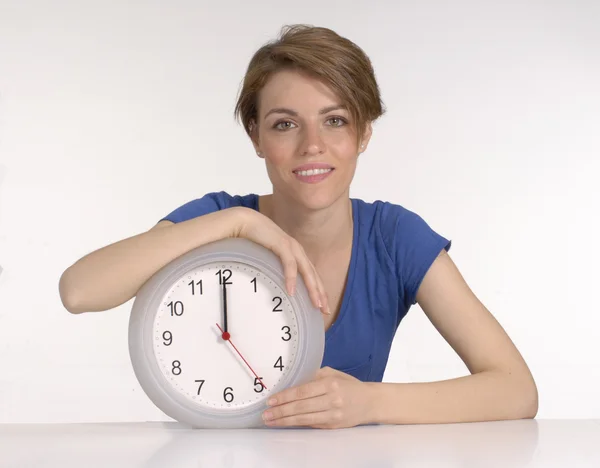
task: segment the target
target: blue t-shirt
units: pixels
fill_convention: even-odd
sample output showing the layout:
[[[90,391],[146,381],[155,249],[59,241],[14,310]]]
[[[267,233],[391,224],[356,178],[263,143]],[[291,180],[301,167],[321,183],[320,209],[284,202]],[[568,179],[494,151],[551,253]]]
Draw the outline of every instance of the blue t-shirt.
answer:
[[[398,326],[412,305],[416,304],[417,291],[427,271],[442,249],[450,250],[451,242],[437,233],[417,214],[399,205],[381,201],[371,203],[351,197],[354,229],[352,250],[347,281],[338,317],[325,334],[325,349],[322,364],[352,375],[362,381],[381,382],[387,363],[393,339]],[[211,212],[236,206],[242,206],[257,210],[259,196],[255,194],[232,195],[223,191],[206,194],[179,207],[163,219],[176,223],[188,220]]]

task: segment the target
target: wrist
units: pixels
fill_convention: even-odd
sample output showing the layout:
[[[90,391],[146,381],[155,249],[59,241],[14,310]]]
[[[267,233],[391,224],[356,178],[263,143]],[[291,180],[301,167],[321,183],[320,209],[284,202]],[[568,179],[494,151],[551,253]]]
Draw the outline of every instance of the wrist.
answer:
[[[248,228],[252,221],[256,216],[257,212],[253,209],[241,206],[236,206],[223,210],[231,221],[230,228],[233,237],[244,237],[243,232]]]
[[[381,420],[382,395],[381,392],[383,384],[378,382],[364,382],[366,399],[366,409],[363,424],[379,424]]]

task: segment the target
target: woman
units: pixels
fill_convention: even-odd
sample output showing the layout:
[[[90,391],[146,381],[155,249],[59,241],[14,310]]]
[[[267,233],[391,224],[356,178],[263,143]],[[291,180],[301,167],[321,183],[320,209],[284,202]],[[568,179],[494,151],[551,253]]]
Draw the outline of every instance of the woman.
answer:
[[[437,423],[532,418],[537,414],[537,388],[527,365],[503,329],[467,286],[448,254],[451,242],[433,231],[421,217],[399,205],[378,201],[371,204],[348,196],[359,155],[367,149],[372,133],[372,122],[384,113],[371,62],[359,47],[329,29],[299,25],[284,28],[279,39],[259,49],[250,62],[235,110],[252,142],[258,156],[264,160],[274,193],[267,195],[231,195],[226,192],[209,193],[174,210],[149,231],[92,252],[65,271],[59,286],[64,306],[73,313],[111,309],[131,299],[147,279],[166,264],[195,247],[229,236],[246,237],[272,250],[282,259],[288,291],[292,294],[297,273],[301,274],[317,307],[323,311],[326,343],[323,365],[312,382],[276,393],[263,417],[268,425],[337,428],[373,423]],[[467,366],[472,375],[444,381],[421,383],[381,383],[395,331],[411,306],[417,303]]]

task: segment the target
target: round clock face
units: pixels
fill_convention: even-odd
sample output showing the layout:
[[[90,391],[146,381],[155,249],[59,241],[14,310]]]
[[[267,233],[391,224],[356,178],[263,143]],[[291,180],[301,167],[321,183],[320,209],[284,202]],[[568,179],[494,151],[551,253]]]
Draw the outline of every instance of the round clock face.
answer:
[[[285,291],[265,273],[247,264],[233,261],[219,261],[202,265],[187,272],[174,281],[163,296],[154,318],[152,328],[154,357],[162,374],[170,386],[182,396],[200,407],[224,412],[241,409],[266,399],[294,366],[299,343],[297,315]]]
[[[261,414],[267,407],[266,400],[272,394],[310,381],[321,366],[324,350],[324,328],[320,311],[313,306],[301,275],[297,277],[295,296],[287,296],[283,270],[280,260],[273,252],[249,240],[240,238],[225,238],[197,247],[175,259],[155,273],[137,292],[129,320],[129,350],[134,372],[143,390],[153,403],[167,415],[181,422],[200,428],[244,428],[265,426]]]

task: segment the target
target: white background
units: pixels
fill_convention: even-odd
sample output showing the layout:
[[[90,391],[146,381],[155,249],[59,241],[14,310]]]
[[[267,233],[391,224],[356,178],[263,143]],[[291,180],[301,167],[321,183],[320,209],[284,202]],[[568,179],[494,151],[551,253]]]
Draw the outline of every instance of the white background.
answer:
[[[540,393],[539,418],[600,418],[600,403],[599,204],[600,143],[600,3],[593,1],[335,1],[270,2],[266,1],[12,1],[0,0],[0,164],[6,172],[0,179],[0,281],[0,423],[168,420],[141,391],[130,365],[127,340],[128,315],[132,302],[107,312],[73,316],[62,307],[58,292],[59,275],[74,261],[97,248],[146,230],[172,209],[209,191],[269,193],[271,187],[264,166],[232,114],[240,83],[252,53],[288,23],[306,23],[329,27],[360,45],[372,59],[388,112],[375,126],[369,150],[362,155],[350,195],[369,201],[389,199],[419,213],[439,232],[454,241],[451,254],[473,289],[506,329],[532,368]],[[467,375],[467,369],[416,306],[400,325],[385,376],[385,381],[428,381]]]

